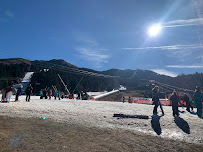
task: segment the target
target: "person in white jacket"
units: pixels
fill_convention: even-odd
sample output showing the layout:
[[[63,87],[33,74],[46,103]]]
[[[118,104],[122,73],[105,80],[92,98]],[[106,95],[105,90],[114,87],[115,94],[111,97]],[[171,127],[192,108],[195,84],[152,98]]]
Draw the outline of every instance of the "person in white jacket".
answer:
[[[10,102],[10,101],[12,94],[12,87],[10,85],[6,90],[6,102]]]

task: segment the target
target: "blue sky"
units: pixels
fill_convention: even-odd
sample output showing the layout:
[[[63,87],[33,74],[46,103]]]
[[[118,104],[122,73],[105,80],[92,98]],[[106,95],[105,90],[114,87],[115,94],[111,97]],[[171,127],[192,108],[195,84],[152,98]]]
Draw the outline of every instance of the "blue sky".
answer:
[[[0,0],[0,54],[1,58],[13,58],[19,57],[32,60],[40,60],[63,59],[77,66],[82,67],[91,68],[97,70],[105,70],[113,68],[124,69],[146,69],[155,71],[159,73],[174,76],[183,73],[187,74],[196,72],[203,72],[203,0],[106,0],[13,0]],[[148,30],[150,26],[158,23],[162,25],[162,29],[158,35],[153,37],[149,35]]]

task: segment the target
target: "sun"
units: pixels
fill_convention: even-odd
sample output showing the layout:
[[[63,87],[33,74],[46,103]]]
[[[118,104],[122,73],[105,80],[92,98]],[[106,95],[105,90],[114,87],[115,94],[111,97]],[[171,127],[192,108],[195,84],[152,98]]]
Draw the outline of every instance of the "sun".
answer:
[[[160,32],[162,28],[163,27],[159,24],[155,24],[153,25],[149,28],[148,32],[150,36],[157,36]]]

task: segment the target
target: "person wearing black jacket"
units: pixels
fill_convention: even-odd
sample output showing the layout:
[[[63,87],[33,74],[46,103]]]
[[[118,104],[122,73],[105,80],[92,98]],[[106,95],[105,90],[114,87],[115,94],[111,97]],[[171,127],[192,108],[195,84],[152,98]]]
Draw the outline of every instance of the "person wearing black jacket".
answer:
[[[192,108],[190,100],[186,93],[185,94],[185,95],[183,99],[183,102],[187,103],[186,104],[187,109],[185,109],[189,112],[190,112],[190,108]]]
[[[47,89],[48,91],[47,86],[45,89],[44,87],[42,94],[43,92],[43,97],[41,97],[47,99]]]
[[[172,106],[173,114],[174,118],[176,116],[179,116],[178,105],[179,102],[181,105],[179,98],[176,93],[175,91],[174,91],[172,96],[171,96],[169,100],[172,102]]]
[[[28,101],[30,101],[30,96],[32,92],[33,89],[30,83],[26,89],[26,101],[30,102]]]
[[[164,112],[161,104],[159,98],[159,88],[160,87],[156,86],[152,89],[152,100],[154,105],[155,105],[153,110],[153,114],[157,114],[157,110],[158,106],[160,106],[162,113],[163,116],[164,114]]]

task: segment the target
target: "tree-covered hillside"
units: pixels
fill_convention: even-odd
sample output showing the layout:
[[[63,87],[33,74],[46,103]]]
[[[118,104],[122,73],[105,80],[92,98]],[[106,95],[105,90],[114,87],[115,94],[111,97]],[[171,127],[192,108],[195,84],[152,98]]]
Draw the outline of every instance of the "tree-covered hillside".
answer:
[[[152,88],[148,86],[152,83],[150,83],[150,80],[154,80],[159,81],[163,83],[167,83],[168,82],[173,78],[168,76],[162,75],[160,75],[152,71],[146,70],[128,70],[110,69],[111,70],[103,71],[102,73],[120,77],[119,81],[123,86],[127,87],[128,90],[139,90],[150,89]]]
[[[151,90],[150,80],[155,80],[155,81],[174,86],[187,89],[194,90],[195,86],[199,86],[203,88],[203,73],[198,73],[187,75],[180,75],[174,78],[168,76],[160,75],[152,71],[146,70],[126,70],[112,69],[105,71],[97,71],[90,69],[80,68],[69,63],[63,60],[57,60],[55,59],[48,61],[39,60],[31,61],[23,59],[15,58],[13,59],[0,59],[0,88],[4,88],[11,84],[19,82],[24,77],[25,73],[30,71],[35,72],[32,78],[31,82],[36,92],[46,87],[52,87],[52,85],[57,86],[58,90],[65,91],[64,87],[60,81],[58,74],[61,76],[71,93],[76,93],[79,91],[107,91],[118,88],[120,84],[124,86],[129,90]],[[117,78],[107,78],[95,76],[85,75],[81,73],[74,72],[80,70],[90,72],[114,76],[117,76]],[[52,65],[58,65],[56,67]],[[68,68],[69,70],[65,70]]]
[[[61,77],[67,86],[71,93],[75,92],[76,93],[79,91],[103,91],[107,90],[107,91],[111,90],[116,87],[115,86],[115,80],[111,78],[106,78],[91,76],[79,75],[73,72],[67,72],[60,69],[61,70],[53,69],[55,68],[50,69],[49,68],[49,63],[59,65],[64,67],[62,68],[67,67],[71,68],[80,69],[79,68],[63,60],[58,60],[54,59],[49,61],[38,61],[38,60],[29,62],[31,61],[28,60],[20,59],[14,58],[16,59],[4,59],[0,60],[0,88],[4,88],[7,87],[12,84],[19,83],[22,79],[24,77],[25,73],[31,71],[35,72],[32,78],[31,83],[34,89],[37,93],[42,89],[46,87],[50,87],[51,89],[52,85],[55,85],[59,91],[66,91],[60,80],[58,76],[59,73]],[[46,63],[47,67],[45,66],[41,66],[42,63]],[[96,72],[96,71],[89,69],[89,70],[89,71],[93,71]],[[48,68],[50,70],[44,70]],[[88,69],[82,69],[87,71]]]
[[[36,91],[37,93],[42,89],[46,87],[52,88],[52,85],[56,86],[58,90],[66,92],[65,89],[58,76],[58,74],[60,75],[70,92],[71,93],[76,93],[79,91],[103,91],[107,90],[109,91],[113,89],[114,87],[114,80],[107,78],[95,77],[83,76],[71,73],[54,70],[51,69],[47,71],[42,70],[35,73],[34,74],[31,82],[34,87],[35,87],[35,83],[41,85],[36,85]],[[77,89],[76,87],[77,85]]]
[[[200,86],[203,90],[203,73],[197,73],[197,72],[194,74],[185,75],[183,74],[178,76],[174,78],[168,82],[171,86],[172,85],[187,89],[194,90],[196,86]]]
[[[28,72],[30,69],[30,65],[25,63],[13,64],[8,64],[0,63],[0,88],[4,88],[15,83],[19,83],[21,81],[27,71]]]

